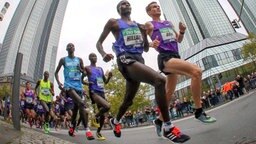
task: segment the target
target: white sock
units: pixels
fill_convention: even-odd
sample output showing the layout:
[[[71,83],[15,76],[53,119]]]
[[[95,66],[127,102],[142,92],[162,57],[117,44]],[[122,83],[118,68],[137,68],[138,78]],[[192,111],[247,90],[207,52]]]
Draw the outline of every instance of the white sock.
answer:
[[[114,120],[114,124],[118,124],[120,122],[118,121],[117,121],[116,117]]]
[[[91,130],[87,127],[88,128],[85,128],[86,133],[87,132]]]
[[[171,122],[171,121],[167,122],[164,122],[163,129],[164,127],[164,131],[167,131],[174,127],[174,126]]]

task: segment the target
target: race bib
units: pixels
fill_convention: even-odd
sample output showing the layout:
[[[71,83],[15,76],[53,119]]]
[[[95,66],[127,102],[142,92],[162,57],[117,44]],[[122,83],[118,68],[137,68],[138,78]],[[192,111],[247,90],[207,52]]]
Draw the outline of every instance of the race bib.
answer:
[[[134,27],[132,28],[128,28],[122,31],[123,36],[124,40],[126,46],[130,46],[139,47],[141,46],[143,41],[141,32],[140,31],[138,27]]]
[[[104,87],[104,82],[102,78],[100,77],[98,77],[97,80],[97,85],[102,88]]]
[[[33,98],[31,97],[26,97],[26,102],[28,103],[32,103],[33,102]]]
[[[42,94],[46,96],[50,95],[50,91],[47,87],[46,89],[42,89],[41,92]]]
[[[69,77],[71,80],[75,80],[76,81],[81,79],[81,77],[80,72],[76,69],[74,69],[69,72]]]
[[[21,101],[21,106],[24,106],[25,104],[25,102],[23,101]]]
[[[43,107],[42,105],[38,105],[37,107],[40,111],[41,109],[42,111]]]
[[[54,108],[59,109],[59,105],[55,105],[57,106]]]
[[[173,29],[169,28],[161,28],[160,31],[163,41],[166,42],[176,41],[176,36]]]

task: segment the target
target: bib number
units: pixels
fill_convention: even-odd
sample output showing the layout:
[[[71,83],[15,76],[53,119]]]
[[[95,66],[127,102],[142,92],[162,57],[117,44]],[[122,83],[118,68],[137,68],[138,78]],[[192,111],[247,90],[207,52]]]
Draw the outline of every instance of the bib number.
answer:
[[[24,101],[21,101],[21,106],[24,106],[25,105]]]
[[[161,28],[160,31],[162,38],[164,42],[169,42],[176,41],[176,37],[173,29],[169,28]]]
[[[102,78],[100,77],[98,77],[97,80],[97,85],[102,88],[104,87],[104,82]]]
[[[142,44],[143,38],[142,40],[142,35],[138,27],[133,27],[135,28],[128,28],[122,31],[122,32],[124,39],[125,45],[127,46],[140,47]]]
[[[30,97],[26,97],[26,102],[28,103],[32,103],[33,101],[34,100]]]
[[[37,107],[40,111],[41,110],[43,109],[42,105],[38,105]]]
[[[50,90],[48,89],[42,89],[41,92],[43,95],[48,96],[50,95]]]
[[[69,78],[72,80],[76,80],[74,81],[80,80],[81,76],[79,71],[76,69],[69,72]]]

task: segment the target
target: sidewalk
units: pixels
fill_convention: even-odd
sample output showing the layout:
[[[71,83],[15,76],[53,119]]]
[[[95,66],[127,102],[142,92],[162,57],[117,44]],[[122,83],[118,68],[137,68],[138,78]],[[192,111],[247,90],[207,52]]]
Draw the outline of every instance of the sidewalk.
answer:
[[[13,125],[10,124],[1,120],[0,121],[0,136],[1,144],[72,144],[71,142],[65,141],[59,138],[49,135],[42,133],[44,132],[39,132],[33,129],[27,128],[23,126],[22,125],[21,131],[18,131],[13,128]]]

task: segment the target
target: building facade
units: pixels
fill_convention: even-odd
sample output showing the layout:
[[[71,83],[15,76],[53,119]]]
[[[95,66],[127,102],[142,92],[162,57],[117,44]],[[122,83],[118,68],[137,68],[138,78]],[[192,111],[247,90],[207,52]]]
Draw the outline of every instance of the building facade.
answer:
[[[2,48],[2,43],[0,43],[0,53]]]
[[[218,0],[159,0],[165,18],[173,23],[177,30],[179,21],[184,22],[187,27],[186,33],[185,33],[183,41],[179,46],[179,51],[182,58],[197,65],[202,68],[203,72],[203,83],[208,85],[212,88],[219,87],[221,86],[221,81],[230,80],[228,73],[226,78],[220,80],[219,78],[217,82],[213,81],[213,77],[222,73],[226,75],[226,72],[237,68],[247,64],[242,58],[241,52],[241,48],[246,41],[246,35],[236,33],[234,28],[233,28],[229,19],[225,12],[222,8]],[[179,81],[176,87],[176,96],[180,97],[188,95],[191,79],[185,76],[179,77]]]
[[[256,4],[255,0],[229,0],[228,1],[233,8],[237,14],[238,15],[240,15],[241,12],[241,18],[240,16],[241,21],[243,24],[248,33],[251,32],[255,34],[256,34]],[[242,12],[241,9],[242,5],[243,1],[244,1]]]
[[[3,76],[13,75],[13,71],[14,69],[17,52],[21,52],[23,55],[22,67],[21,71],[22,75],[28,78],[29,80],[36,81],[42,77],[44,71],[49,71],[50,75],[50,80],[53,81],[54,79],[54,72],[56,60],[57,51],[61,29],[64,16],[68,0],[31,0],[29,1],[25,0],[21,0],[13,16],[6,33],[3,43],[2,49],[0,55],[0,75]]]

